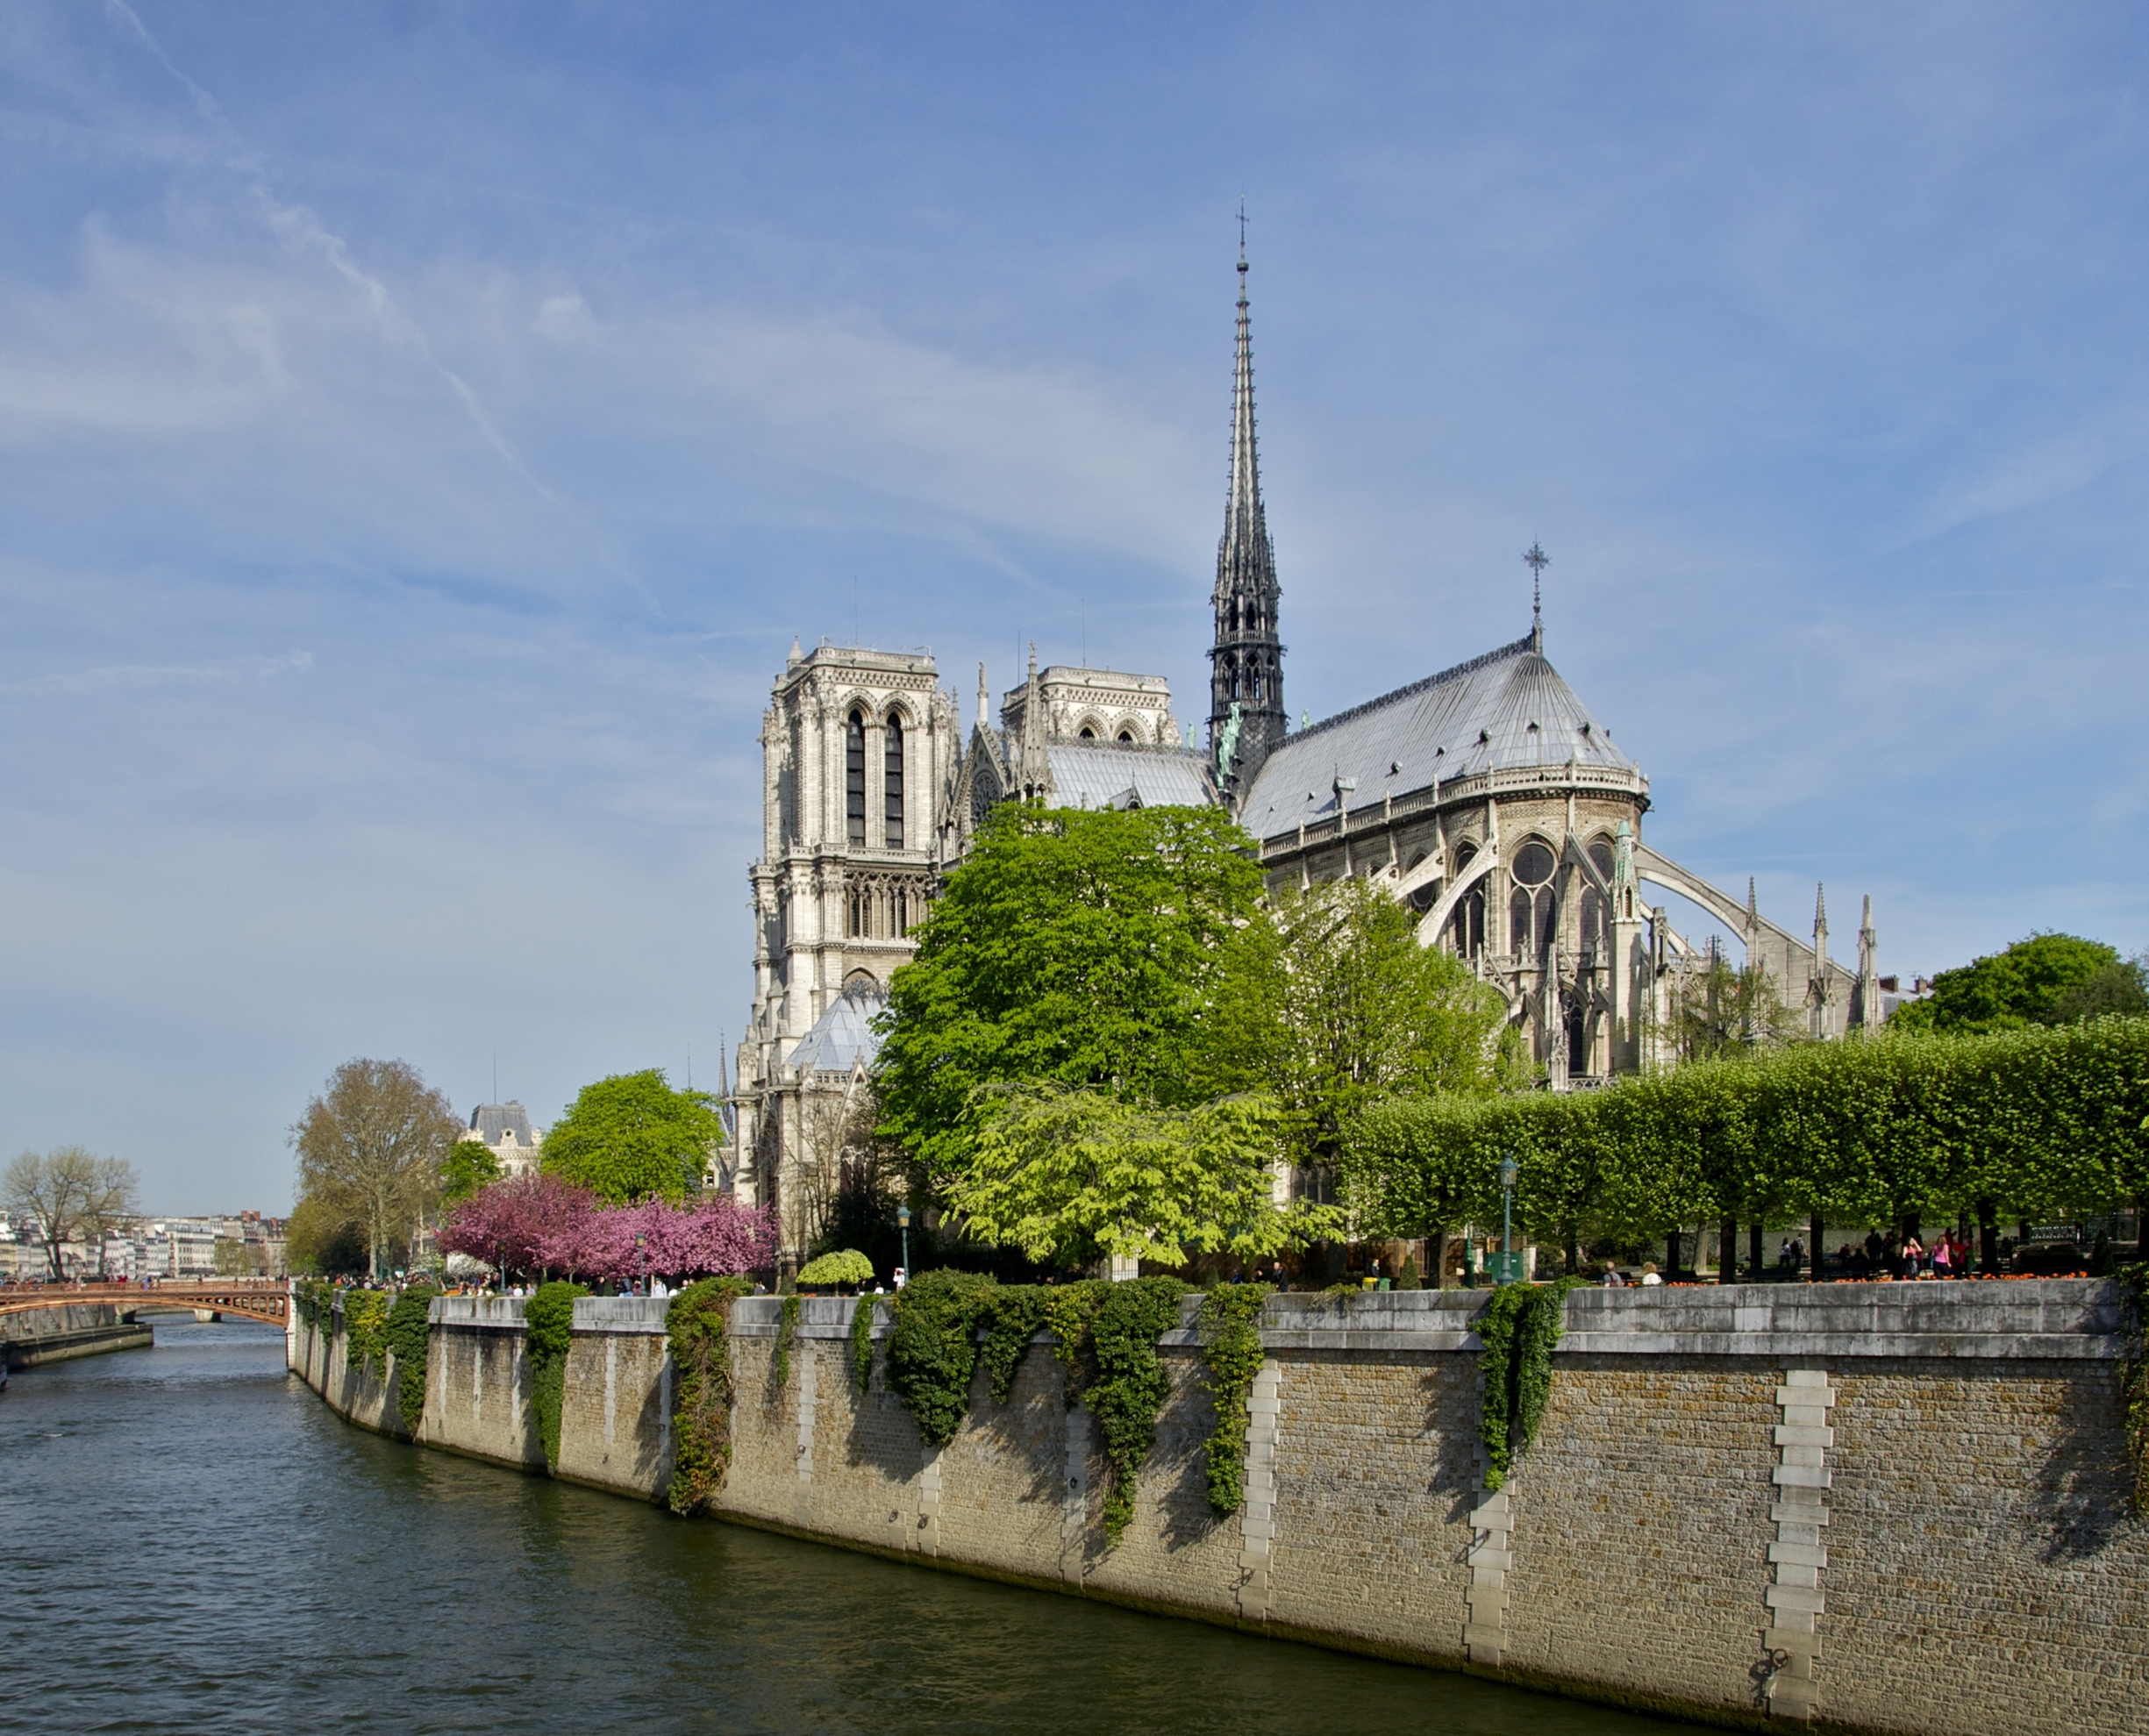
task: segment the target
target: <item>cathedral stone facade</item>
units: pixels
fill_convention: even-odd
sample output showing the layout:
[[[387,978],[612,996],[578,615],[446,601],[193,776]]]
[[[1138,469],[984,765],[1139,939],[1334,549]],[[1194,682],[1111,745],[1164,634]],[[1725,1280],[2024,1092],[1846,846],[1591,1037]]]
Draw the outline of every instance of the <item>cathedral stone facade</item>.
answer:
[[[737,1138],[725,1169],[743,1197],[778,1203],[791,1256],[812,1246],[845,1166],[867,1143],[867,1079],[890,974],[914,951],[913,932],[982,818],[1001,801],[1075,809],[1221,804],[1246,828],[1273,889],[1354,875],[1372,878],[1417,912],[1421,942],[1449,950],[1503,993],[1552,1089],[1575,1089],[1671,1063],[1670,1015],[1681,984],[1711,962],[1650,900],[1653,888],[1680,894],[1725,925],[1813,1039],[1831,1039],[1884,1018],[1869,898],[1852,968],[1829,954],[1826,911],[1818,894],[1810,939],[1762,918],[1753,891],[1735,899],[1644,843],[1649,781],[1547,661],[1541,615],[1521,639],[1296,731],[1284,708],[1280,582],[1260,493],[1246,259],[1239,259],[1231,475],[1214,589],[1208,741],[1184,742],[1162,677],[1035,663],[992,713],[982,667],[968,739],[931,655],[795,644],[763,721],[765,842],[750,874],[756,923],[755,1003],[738,1060]]]

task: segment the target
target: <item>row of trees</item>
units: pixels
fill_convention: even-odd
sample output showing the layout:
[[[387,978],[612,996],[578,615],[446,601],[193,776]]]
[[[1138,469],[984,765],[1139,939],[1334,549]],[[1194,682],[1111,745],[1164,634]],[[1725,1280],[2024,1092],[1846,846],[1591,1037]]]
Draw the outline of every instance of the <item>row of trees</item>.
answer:
[[[680,1205],[654,1196],[632,1204],[612,1204],[553,1174],[541,1174],[495,1182],[450,1209],[439,1234],[442,1249],[470,1256],[507,1275],[626,1280],[654,1275],[675,1282],[703,1276],[736,1275],[775,1265],[778,1226],[774,1209],[746,1210],[724,1196],[705,1196]]]
[[[1450,955],[1417,945],[1413,913],[1362,879],[1270,897],[1245,835],[1217,811],[1045,811],[1010,804],[993,811],[923,926],[915,959],[896,973],[877,1076],[881,1131],[923,1164],[933,1191],[978,1240],[1016,1247],[1044,1264],[1088,1264],[1110,1253],[1178,1264],[1189,1254],[1225,1249],[1246,1258],[1336,1233],[1338,1219],[1313,1199],[1282,1204],[1277,1164],[1322,1175],[1342,1157],[1347,1130],[1369,1104],[1396,1094],[1476,1098],[1529,1077],[1501,997]]]
[[[2149,1198],[2149,1018],[2118,1018],[1966,1037],[1895,1036],[1793,1047],[1749,1060],[1692,1066],[1590,1092],[1512,1096],[1481,1101],[1396,1099],[1372,1108],[1355,1123],[1338,1172],[1343,1201],[1363,1233],[1419,1236],[1500,1218],[1499,1164],[1510,1156],[1520,1166],[1514,1209],[1532,1238],[1568,1250],[1596,1239],[1633,1246],[1697,1225],[1825,1219],[1905,1225],[1968,1218],[1985,1227],[1988,1259],[1999,1224],[2103,1212]]]
[[[445,1093],[429,1085],[408,1062],[361,1058],[339,1066],[291,1130],[300,1182],[286,1246],[293,1269],[381,1274],[404,1263],[421,1229],[435,1224],[441,1211],[499,1186],[496,1159],[481,1142],[465,1138]],[[703,1170],[723,1132],[710,1094],[671,1089],[660,1069],[608,1077],[584,1088],[547,1134],[542,1150],[544,1170],[569,1194],[615,1205],[648,1199],[679,1202],[698,1189]]]
[[[139,1214],[139,1178],[132,1164],[119,1158],[96,1155],[82,1146],[69,1144],[45,1154],[24,1153],[12,1161],[0,1178],[0,1196],[11,1215],[32,1225],[42,1243],[53,1280],[65,1279],[64,1254],[69,1245],[79,1247],[93,1256],[98,1275],[104,1275],[106,1237],[126,1229]]]

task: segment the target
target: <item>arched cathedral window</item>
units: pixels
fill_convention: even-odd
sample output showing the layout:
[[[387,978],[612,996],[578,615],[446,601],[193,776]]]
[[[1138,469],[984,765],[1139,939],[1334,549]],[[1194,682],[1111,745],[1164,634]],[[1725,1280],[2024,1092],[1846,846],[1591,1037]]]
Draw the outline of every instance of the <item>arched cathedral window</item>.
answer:
[[[854,847],[863,847],[866,841],[866,754],[863,712],[853,709],[849,717],[846,732],[846,817],[848,842]]]
[[[1517,850],[1510,870],[1513,887],[1510,901],[1510,951],[1517,956],[1534,956],[1542,953],[1553,939],[1554,900],[1550,883],[1556,864],[1551,849],[1533,838]]]
[[[1581,930],[1580,944],[1584,952],[1594,949],[1602,953],[1609,948],[1608,911],[1605,900],[1592,883],[1585,882],[1581,901]],[[1589,845],[1587,854],[1591,863],[1609,884],[1615,861],[1610,843],[1600,838]]]
[[[904,848],[903,732],[899,716],[890,713],[886,725],[884,768],[885,845],[890,849]]]

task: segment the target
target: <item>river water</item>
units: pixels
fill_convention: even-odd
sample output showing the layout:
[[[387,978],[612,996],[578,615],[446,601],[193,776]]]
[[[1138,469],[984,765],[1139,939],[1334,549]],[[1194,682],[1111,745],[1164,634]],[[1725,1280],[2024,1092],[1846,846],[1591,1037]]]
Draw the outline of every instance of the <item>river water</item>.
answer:
[[[976,1581],[715,1523],[680,1521],[646,1505],[388,1441],[342,1423],[283,1369],[282,1333],[266,1326],[158,1322],[155,1348],[18,1373],[0,1403],[0,1728],[56,1732],[1204,1732],[1244,1736],[1438,1730],[1444,1736],[1635,1736],[1682,1727],[1477,1682]]]

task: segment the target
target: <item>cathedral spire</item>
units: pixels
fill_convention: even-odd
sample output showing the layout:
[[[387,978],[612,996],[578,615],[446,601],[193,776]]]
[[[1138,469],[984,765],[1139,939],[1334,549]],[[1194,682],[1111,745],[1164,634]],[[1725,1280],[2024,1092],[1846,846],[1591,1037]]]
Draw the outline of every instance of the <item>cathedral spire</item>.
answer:
[[[1253,379],[1247,273],[1242,210],[1230,480],[1212,601],[1215,618],[1210,725],[1212,758],[1218,753],[1234,711],[1239,718],[1232,764],[1217,768],[1228,788],[1241,793],[1248,788],[1268,751],[1283,738],[1288,725],[1283,702],[1278,618],[1280,592],[1260,489]]]

